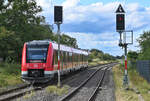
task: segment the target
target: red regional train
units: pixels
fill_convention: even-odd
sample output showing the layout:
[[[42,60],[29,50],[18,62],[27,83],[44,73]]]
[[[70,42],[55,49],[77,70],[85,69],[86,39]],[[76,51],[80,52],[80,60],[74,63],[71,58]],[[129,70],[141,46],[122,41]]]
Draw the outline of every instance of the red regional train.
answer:
[[[57,74],[58,66],[58,44],[54,42],[47,40],[33,40],[35,41],[26,42],[24,45],[22,55],[22,61],[21,72],[21,76],[24,81],[31,82],[46,82],[50,80]],[[74,71],[84,67],[87,67],[88,65],[88,52],[84,50],[78,49],[77,49],[63,45],[60,45],[60,74],[62,75],[72,71]]]

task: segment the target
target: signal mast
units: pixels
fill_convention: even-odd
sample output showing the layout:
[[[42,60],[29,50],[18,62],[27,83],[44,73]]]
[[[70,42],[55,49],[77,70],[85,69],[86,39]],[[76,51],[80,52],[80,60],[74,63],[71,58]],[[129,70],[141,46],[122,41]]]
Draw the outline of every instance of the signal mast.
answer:
[[[124,53],[125,59],[125,68],[124,73],[123,84],[128,90],[129,83],[128,85],[129,82],[128,77],[128,73],[127,68],[128,70],[127,65],[127,47],[129,44],[133,44],[133,30],[125,30],[125,12],[121,4],[120,4],[118,8],[115,13],[116,13],[116,30],[120,35],[119,46],[123,48],[124,48],[125,55]],[[131,33],[131,42],[127,42],[127,38],[126,34],[127,32]]]

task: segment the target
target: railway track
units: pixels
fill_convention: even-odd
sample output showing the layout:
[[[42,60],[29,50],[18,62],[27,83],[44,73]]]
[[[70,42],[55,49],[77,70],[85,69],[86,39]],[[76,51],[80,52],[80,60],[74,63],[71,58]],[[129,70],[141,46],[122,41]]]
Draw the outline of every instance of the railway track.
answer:
[[[29,84],[19,87],[8,90],[1,93],[0,94],[0,101],[9,101],[14,99],[25,95],[26,94],[28,94],[33,91],[41,90],[49,85],[51,85],[55,83],[56,83],[56,81],[52,81],[54,82],[43,84],[44,85],[37,84],[39,85],[35,84],[34,85],[34,81],[33,84]]]
[[[28,92],[32,89],[27,89],[30,88],[31,85],[29,84],[25,84],[27,85],[24,85],[20,87],[14,88],[0,93],[0,101],[8,101],[15,98],[23,95],[28,91]]]
[[[53,83],[48,83],[43,85],[42,87],[40,86],[42,88],[33,88],[35,87],[31,84],[26,84],[19,87],[17,87],[1,92],[0,93],[0,101],[8,101],[22,96],[26,94],[27,93],[31,93],[29,92],[39,90],[48,86],[49,85],[56,84],[57,83],[56,80],[53,80]],[[73,73],[72,75],[74,75]],[[64,77],[63,79],[65,79]]]
[[[105,73],[108,68],[106,68],[103,73],[101,78],[98,83],[98,84],[93,93],[88,100],[89,101],[94,101],[97,93],[98,93],[100,87],[101,87],[105,74]]]
[[[88,78],[84,81],[77,87],[70,92],[70,93],[66,95],[62,98],[61,97],[60,101],[94,101],[95,98],[97,93],[98,92],[100,87],[101,87],[105,74],[106,70],[110,68],[111,68],[112,65],[110,64],[111,65],[107,64],[109,65],[104,65],[103,68],[100,68],[98,69],[93,73],[88,77],[90,78]],[[95,87],[91,87],[94,89],[91,89],[91,91],[86,92],[85,93],[86,89],[84,89],[92,86],[95,85]],[[91,85],[92,84],[89,84],[93,82],[93,81],[97,81],[98,82],[94,82],[96,83]],[[86,94],[87,93],[89,94]]]
[[[48,83],[41,86],[39,87],[41,88],[37,87],[36,87],[31,84],[24,85],[19,87],[8,90],[0,93],[0,101],[9,101],[22,96],[33,91],[41,90],[42,89],[50,85],[57,83],[58,82],[54,82],[52,83]],[[72,75],[68,78],[72,78],[74,76],[78,75],[78,73],[73,74],[75,73],[71,74]],[[69,81],[65,78],[67,77],[62,78],[65,80],[63,82]],[[100,67],[106,66],[106,64],[104,64]],[[99,71],[98,69],[97,72]],[[109,65],[108,63],[107,65]],[[82,70],[81,72],[83,72]],[[93,74],[94,76],[94,73]]]

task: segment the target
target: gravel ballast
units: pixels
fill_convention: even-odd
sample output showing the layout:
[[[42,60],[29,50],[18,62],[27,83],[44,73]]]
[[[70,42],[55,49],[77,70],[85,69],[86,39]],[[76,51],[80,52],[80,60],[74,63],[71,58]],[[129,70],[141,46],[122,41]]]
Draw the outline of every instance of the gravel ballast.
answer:
[[[115,84],[114,83],[112,70],[110,69],[111,70],[107,70],[106,75],[104,78],[104,81],[102,85],[102,88],[98,93],[96,97],[95,101],[115,101]]]

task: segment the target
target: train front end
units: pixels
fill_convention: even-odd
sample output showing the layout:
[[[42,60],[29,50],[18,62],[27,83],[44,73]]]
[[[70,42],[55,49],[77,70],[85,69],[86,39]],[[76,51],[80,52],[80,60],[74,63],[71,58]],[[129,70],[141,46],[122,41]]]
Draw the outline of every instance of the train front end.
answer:
[[[23,80],[29,82],[38,82],[38,83],[42,82],[46,82],[50,80],[53,76],[52,59],[53,50],[52,49],[52,45],[48,42],[32,41],[33,42],[28,42],[24,44],[24,46],[22,54],[22,67],[21,71],[22,77]]]

